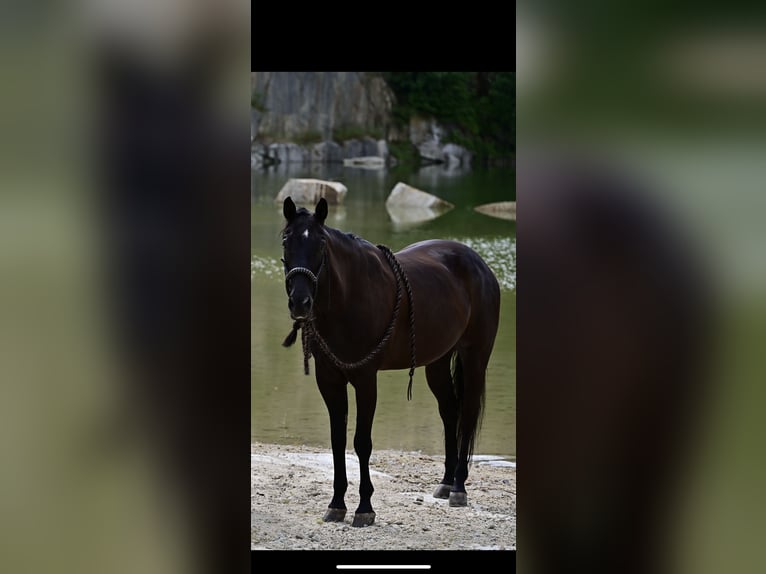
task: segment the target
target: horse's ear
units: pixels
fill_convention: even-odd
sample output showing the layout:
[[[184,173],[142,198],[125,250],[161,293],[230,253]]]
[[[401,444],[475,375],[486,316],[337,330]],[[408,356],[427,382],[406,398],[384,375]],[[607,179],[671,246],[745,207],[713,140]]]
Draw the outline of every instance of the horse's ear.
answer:
[[[289,223],[295,217],[296,213],[296,207],[294,203],[291,198],[292,197],[288,197],[284,200],[283,209],[283,213],[285,218]]]
[[[319,201],[316,207],[314,215],[315,219],[321,224],[323,224],[328,214],[328,206],[327,202],[323,196]]]

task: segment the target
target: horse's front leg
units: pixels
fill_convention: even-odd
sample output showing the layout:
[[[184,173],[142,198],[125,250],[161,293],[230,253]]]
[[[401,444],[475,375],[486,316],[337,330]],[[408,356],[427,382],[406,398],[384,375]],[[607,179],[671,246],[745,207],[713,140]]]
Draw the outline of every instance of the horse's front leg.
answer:
[[[330,419],[331,443],[333,455],[334,477],[333,486],[334,494],[323,519],[326,522],[340,522],[344,520],[347,509],[344,500],[348,485],[345,462],[348,406],[347,389],[347,383],[344,376],[330,367],[322,367],[317,360],[316,369],[316,377],[318,386],[328,410]]]
[[[354,447],[359,460],[360,470],[360,484],[359,488],[360,502],[355,514],[352,526],[359,527],[372,525],[376,516],[371,504],[371,498],[374,491],[369,472],[369,462],[372,450],[372,444],[371,433],[377,398],[376,375],[372,373],[352,380],[352,384],[355,388],[357,415],[356,426],[354,438]]]

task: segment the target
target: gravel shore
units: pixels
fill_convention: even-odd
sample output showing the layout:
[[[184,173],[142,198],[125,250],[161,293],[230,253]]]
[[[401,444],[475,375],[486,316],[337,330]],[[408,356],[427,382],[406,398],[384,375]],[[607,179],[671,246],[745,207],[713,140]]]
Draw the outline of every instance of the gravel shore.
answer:
[[[470,468],[467,482],[468,506],[461,508],[449,507],[446,500],[433,498],[432,494],[443,474],[443,458],[412,452],[373,450],[370,467],[375,492],[371,501],[377,515],[372,527],[351,528],[354,510],[358,504],[359,470],[356,456],[350,449],[346,454],[349,486],[346,496],[347,515],[343,523],[324,523],[322,517],[332,495],[332,465],[331,450],[311,447],[252,443],[251,448],[251,549],[303,550],[516,550],[516,464],[501,457],[477,455]]]

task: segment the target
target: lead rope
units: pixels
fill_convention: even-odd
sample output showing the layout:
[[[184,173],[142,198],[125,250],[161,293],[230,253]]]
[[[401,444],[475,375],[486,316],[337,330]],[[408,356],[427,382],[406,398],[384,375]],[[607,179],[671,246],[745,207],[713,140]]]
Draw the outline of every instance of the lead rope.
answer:
[[[413,296],[407,276],[394,255],[389,248],[383,245],[376,245],[384,253],[397,281],[396,301],[391,321],[378,344],[366,357],[359,361],[352,363],[341,361],[331,350],[328,345],[315,328],[312,315],[308,319],[295,321],[291,331],[283,342],[283,347],[289,347],[296,341],[298,329],[302,330],[302,343],[304,359],[304,374],[309,375],[309,360],[312,354],[310,344],[312,340],[316,341],[323,352],[340,370],[346,371],[356,369],[367,364],[379,354],[387,343],[391,335],[399,313],[401,298],[401,286],[404,285],[407,293],[409,307],[410,349],[411,367],[409,371],[408,400],[411,400],[413,378],[416,365],[415,332]],[[295,268],[287,274],[286,279],[297,273],[306,273],[313,281],[316,276],[307,269],[301,268]]]
[[[412,397],[412,386],[416,363],[415,338],[414,308],[412,292],[407,276],[395,256],[388,247],[380,244],[376,246],[383,251],[397,278],[397,283],[403,283],[406,289],[407,293],[409,308],[410,344],[411,367],[409,371],[409,379],[407,395],[409,401]]]

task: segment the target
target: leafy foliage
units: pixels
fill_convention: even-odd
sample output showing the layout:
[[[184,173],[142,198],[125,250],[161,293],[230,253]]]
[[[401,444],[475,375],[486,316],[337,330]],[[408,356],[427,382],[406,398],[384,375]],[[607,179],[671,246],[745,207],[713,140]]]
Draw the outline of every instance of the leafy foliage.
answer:
[[[366,137],[371,137],[374,139],[382,139],[384,134],[382,128],[366,128],[359,126],[339,126],[333,129],[332,137],[333,141],[339,142],[343,142],[354,139],[362,139]]]
[[[452,129],[450,139],[472,151],[485,160],[511,156],[515,151],[515,72],[389,72],[382,75],[396,95],[397,101],[393,111],[395,120],[406,125],[413,115],[431,116]]]
[[[413,168],[417,168],[420,164],[420,157],[414,145],[408,141],[392,141],[388,143],[389,151],[398,160],[398,170],[405,172]]]

